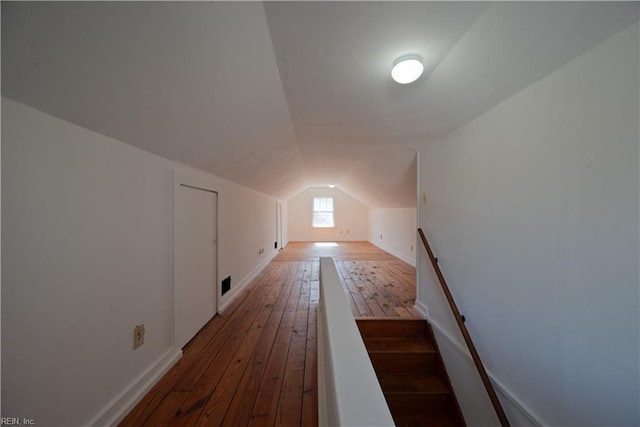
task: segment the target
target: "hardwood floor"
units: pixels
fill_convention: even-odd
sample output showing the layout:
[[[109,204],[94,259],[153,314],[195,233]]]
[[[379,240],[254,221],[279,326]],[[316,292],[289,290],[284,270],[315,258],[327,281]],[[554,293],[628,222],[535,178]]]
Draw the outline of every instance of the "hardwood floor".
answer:
[[[344,284],[355,317],[420,317],[413,307],[415,296],[415,269],[367,242],[340,242],[335,246],[325,246],[304,242],[290,242],[224,312],[215,316],[183,349],[183,356],[126,417],[119,426],[273,426],[318,425],[317,394],[316,310],[318,301],[319,256],[333,256]]]

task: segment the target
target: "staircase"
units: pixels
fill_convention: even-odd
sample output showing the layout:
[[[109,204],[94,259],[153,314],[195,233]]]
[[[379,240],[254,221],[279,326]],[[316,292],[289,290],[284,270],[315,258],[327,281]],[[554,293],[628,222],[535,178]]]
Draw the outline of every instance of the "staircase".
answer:
[[[433,427],[448,426],[465,426],[464,421],[441,358],[431,328],[425,320],[417,319],[381,318],[358,318],[356,321],[395,423],[399,427],[429,426]]]

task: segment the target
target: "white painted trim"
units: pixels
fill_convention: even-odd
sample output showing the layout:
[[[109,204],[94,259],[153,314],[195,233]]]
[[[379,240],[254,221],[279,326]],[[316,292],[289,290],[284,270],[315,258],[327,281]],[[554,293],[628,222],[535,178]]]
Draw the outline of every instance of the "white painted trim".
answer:
[[[544,422],[528,408],[510,391],[487,370],[487,374],[491,380],[498,393],[505,398],[526,418],[534,425],[542,427],[549,424]],[[471,364],[474,364],[473,359],[468,350],[466,344],[463,346],[449,334],[436,322],[428,316],[425,317],[432,326],[435,333],[436,333],[443,338],[460,354]],[[424,312],[417,307],[417,301],[416,303],[416,307],[420,312],[424,316]],[[424,305],[420,304],[421,306],[426,308]]]
[[[182,350],[168,349],[160,358],[135,379],[86,424],[93,426],[116,426],[135,406],[162,377],[182,356]]]
[[[400,259],[415,268],[416,266],[416,260],[408,257],[396,251],[396,250],[371,240],[369,240],[369,242],[386,252]]]
[[[237,285],[225,295],[226,299],[222,298],[223,300],[219,308],[218,313],[223,313],[224,311],[241,292],[246,286],[252,282],[255,278],[272,260],[280,252],[274,249],[268,256]]]
[[[416,309],[425,319],[429,319],[429,311],[428,307],[421,302],[416,299],[414,305],[414,309]]]
[[[329,394],[329,390],[335,389],[331,380],[332,375],[329,371],[330,369],[329,360],[325,356],[325,347],[329,353],[328,347],[329,343],[325,342],[324,313],[322,302],[320,299],[317,308],[318,317],[317,326],[317,358],[318,398],[318,423],[319,427],[325,427],[337,425],[335,410],[336,405],[333,392]],[[331,407],[332,412],[329,412]]]

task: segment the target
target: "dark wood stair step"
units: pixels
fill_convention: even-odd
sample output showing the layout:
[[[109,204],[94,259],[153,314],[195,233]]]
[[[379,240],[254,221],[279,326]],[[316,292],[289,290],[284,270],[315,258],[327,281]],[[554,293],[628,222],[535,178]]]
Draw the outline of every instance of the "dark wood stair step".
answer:
[[[404,412],[406,413],[392,414],[395,423],[397,427],[461,427],[465,425],[458,417],[448,414],[434,414],[414,413]]]
[[[360,318],[356,321],[396,426],[407,427],[419,427],[423,426],[438,427],[464,426],[465,424],[460,411],[430,327],[426,321],[421,319],[398,319]]]
[[[435,347],[423,337],[402,337],[368,337],[363,339],[366,347],[369,352],[401,352],[405,353],[409,352],[428,353],[435,353]]]
[[[376,373],[407,373],[434,372],[435,368],[435,353],[431,352],[370,352],[369,356]]]
[[[423,414],[424,416],[438,414],[448,414],[453,410],[451,395],[447,393],[397,393],[385,394],[385,398],[388,406],[392,414],[404,413],[406,412],[418,414]]]
[[[378,373],[393,372],[432,372],[435,368],[435,363],[436,352],[434,347],[422,337],[404,337],[369,337],[364,339],[365,345],[367,349],[374,368]]]
[[[426,322],[421,319],[410,319],[400,318],[396,319],[390,318],[379,319],[375,318],[357,318],[356,322],[363,338],[372,337],[376,337],[391,336],[395,337],[404,336],[426,336]]]
[[[450,394],[447,384],[438,376],[434,373],[381,373],[377,375],[379,382],[384,393],[406,393],[404,394],[415,393]]]
[[[453,403],[452,396],[446,384],[434,373],[386,373],[377,375],[385,397],[392,413],[412,412],[425,415],[433,414],[448,413],[453,407]]]

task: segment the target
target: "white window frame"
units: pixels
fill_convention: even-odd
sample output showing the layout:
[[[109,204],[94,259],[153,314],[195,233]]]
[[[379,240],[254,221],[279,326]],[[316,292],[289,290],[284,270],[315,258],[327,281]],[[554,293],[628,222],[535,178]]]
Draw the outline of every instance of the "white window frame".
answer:
[[[315,229],[320,229],[335,228],[335,198],[332,196],[313,196],[312,209],[311,227]],[[331,213],[331,225],[324,225],[316,223],[316,213],[324,214]],[[330,199],[330,209],[327,209],[326,202],[321,202],[326,199]],[[316,201],[319,200],[318,204]]]

